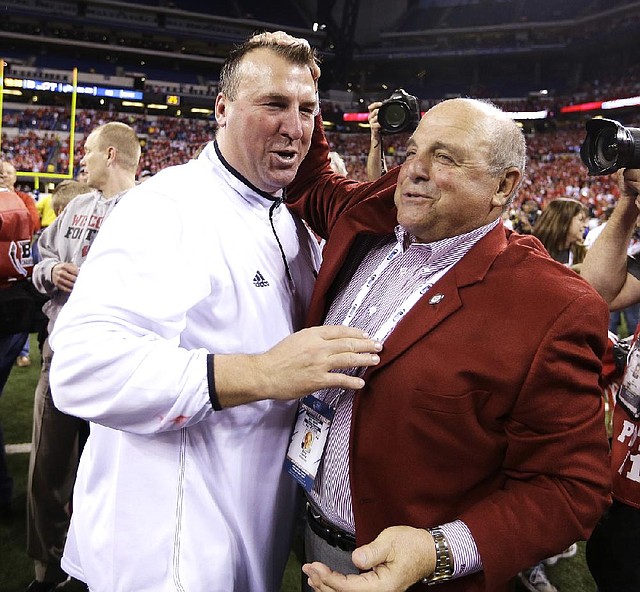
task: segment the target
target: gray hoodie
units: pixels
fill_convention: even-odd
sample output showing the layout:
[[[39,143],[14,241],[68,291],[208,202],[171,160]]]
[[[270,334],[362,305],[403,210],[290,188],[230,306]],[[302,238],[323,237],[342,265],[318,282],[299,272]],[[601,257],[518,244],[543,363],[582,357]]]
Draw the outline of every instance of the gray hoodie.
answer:
[[[42,260],[36,264],[33,271],[33,283],[39,291],[50,296],[50,300],[42,307],[49,320],[48,328],[50,333],[62,306],[67,302],[69,294],[58,289],[52,281],[52,270],[57,263],[70,262],[80,267],[86,258],[90,247],[102,223],[125,192],[124,191],[106,200],[100,191],[93,191],[75,197],[52,224],[45,229],[38,240],[38,245]]]

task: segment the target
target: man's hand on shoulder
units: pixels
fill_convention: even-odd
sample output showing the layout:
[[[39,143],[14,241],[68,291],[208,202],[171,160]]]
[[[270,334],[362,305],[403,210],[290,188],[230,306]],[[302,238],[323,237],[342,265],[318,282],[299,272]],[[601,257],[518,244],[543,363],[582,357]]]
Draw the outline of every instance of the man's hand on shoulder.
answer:
[[[383,530],[377,538],[369,544],[357,548],[352,555],[353,564],[363,573],[355,575],[346,575],[333,571],[322,563],[305,564],[302,569],[307,576],[309,585],[317,592],[403,592],[423,578],[433,573],[436,561],[434,541],[430,533],[425,530],[406,526],[394,526]]]

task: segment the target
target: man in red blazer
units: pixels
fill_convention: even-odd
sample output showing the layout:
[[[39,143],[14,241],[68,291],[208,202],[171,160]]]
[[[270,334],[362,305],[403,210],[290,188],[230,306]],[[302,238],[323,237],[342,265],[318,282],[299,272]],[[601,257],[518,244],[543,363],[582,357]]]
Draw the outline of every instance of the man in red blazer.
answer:
[[[588,536],[609,501],[608,451],[598,379],[607,336],[608,310],[600,296],[576,274],[550,259],[537,239],[505,231],[500,219],[524,175],[525,139],[509,116],[486,102],[454,98],[428,110],[408,143],[406,163],[376,181],[362,184],[334,175],[329,168],[328,147],[320,124],[316,125],[312,147],[288,193],[288,203],[327,241],[308,320],[310,325],[326,322],[360,327],[385,343],[379,366],[364,371],[365,388],[358,392],[329,388],[314,395],[330,409],[323,417],[333,417],[317,474],[307,475],[308,521],[305,537],[307,563],[303,567],[310,589],[335,592],[422,589],[436,582],[443,591],[500,592],[511,589],[513,577],[521,570]],[[316,402],[303,412],[312,415],[321,406]]]

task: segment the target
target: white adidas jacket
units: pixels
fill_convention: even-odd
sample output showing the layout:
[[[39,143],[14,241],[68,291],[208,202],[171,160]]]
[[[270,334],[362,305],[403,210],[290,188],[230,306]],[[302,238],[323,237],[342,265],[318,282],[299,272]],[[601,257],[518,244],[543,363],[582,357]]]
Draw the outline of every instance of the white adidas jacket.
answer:
[[[289,552],[295,484],[281,469],[297,402],[264,401],[216,412],[211,409],[207,375],[207,353],[261,353],[302,326],[319,260],[318,244],[283,205],[276,208],[272,217],[295,283],[295,294],[286,276],[283,259],[269,221],[271,201],[248,186],[223,163],[211,142],[197,160],[165,170],[129,192],[104,224],[88,256],[69,301],[62,310],[50,341],[54,350],[51,384],[54,401],[61,410],[91,421],[91,434],[82,457],[75,489],[72,521],[62,565],[72,576],[87,582],[92,592],[277,592]]]

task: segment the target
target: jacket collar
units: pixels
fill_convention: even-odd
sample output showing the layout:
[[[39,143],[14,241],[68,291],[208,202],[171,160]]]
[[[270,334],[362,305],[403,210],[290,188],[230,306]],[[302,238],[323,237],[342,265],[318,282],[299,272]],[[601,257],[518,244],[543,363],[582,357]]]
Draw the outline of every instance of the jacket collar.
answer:
[[[473,246],[468,253],[421,298],[407,314],[402,323],[402,329],[392,332],[386,340],[381,364],[366,373],[379,370],[461,307],[462,303],[459,293],[460,288],[482,281],[496,258],[507,247],[507,238],[503,224],[499,223]],[[332,248],[330,239],[324,257],[309,313],[308,324],[313,325],[322,323],[328,304],[328,296],[331,292],[332,283],[346,257],[355,238],[355,234],[340,234],[337,236],[350,236],[352,240],[339,242],[337,248]],[[353,225],[358,226],[354,220]]]

